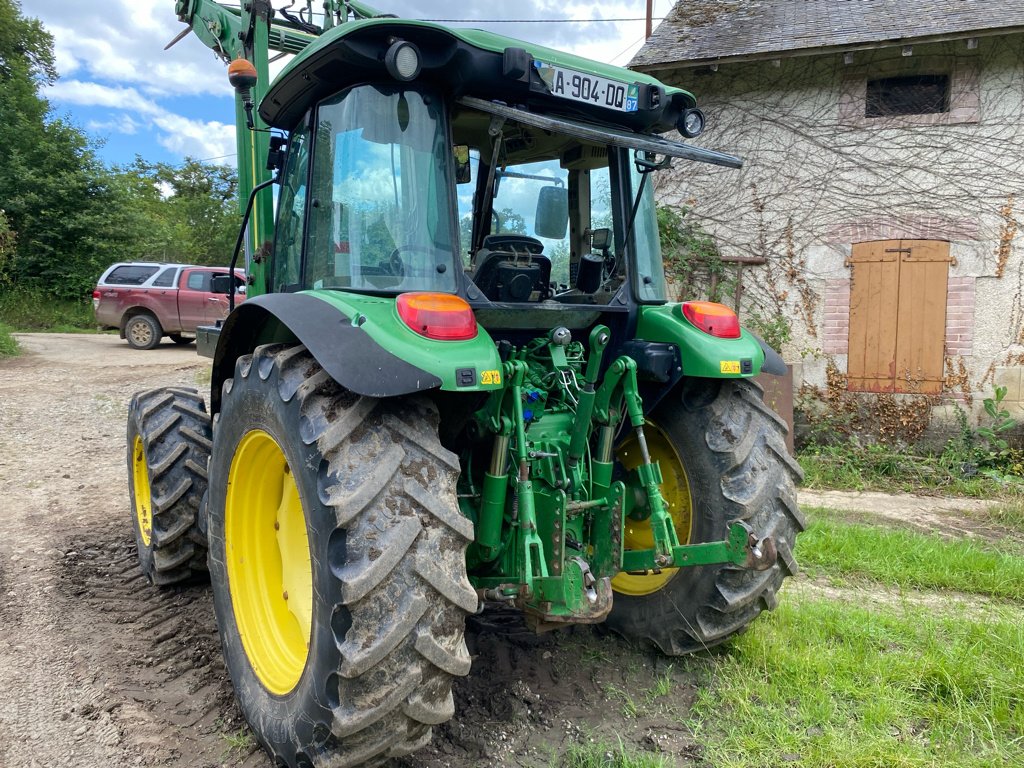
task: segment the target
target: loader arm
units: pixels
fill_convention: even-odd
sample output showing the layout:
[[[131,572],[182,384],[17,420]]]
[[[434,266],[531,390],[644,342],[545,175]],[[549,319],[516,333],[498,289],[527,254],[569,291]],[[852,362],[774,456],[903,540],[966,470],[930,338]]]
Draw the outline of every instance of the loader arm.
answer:
[[[324,32],[352,16],[363,18],[379,15],[375,9],[359,3],[344,3],[340,0],[324,0],[320,5],[324,14],[317,24],[312,23],[312,0],[305,1],[305,17],[293,12],[275,12],[269,0],[245,0],[238,9],[210,0],[177,0],[175,10],[179,20],[188,25],[190,31],[227,63],[240,58],[249,60],[256,68],[258,80],[249,97],[253,105],[258,105],[269,88],[271,51],[280,56],[299,54]],[[272,176],[266,165],[269,146],[269,128],[260,118],[257,110],[253,110],[254,129],[249,131],[244,96],[236,92],[236,138],[240,209],[244,207],[253,189]],[[266,256],[273,241],[273,201],[271,189],[259,193],[254,205],[246,238],[246,255],[251,295],[265,293]]]

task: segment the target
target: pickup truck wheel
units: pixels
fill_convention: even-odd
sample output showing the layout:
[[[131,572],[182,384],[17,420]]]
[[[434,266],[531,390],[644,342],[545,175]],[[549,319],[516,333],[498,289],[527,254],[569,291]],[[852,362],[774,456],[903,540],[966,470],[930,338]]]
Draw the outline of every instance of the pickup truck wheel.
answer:
[[[148,350],[157,346],[163,334],[159,322],[150,314],[138,314],[128,319],[125,325],[125,339],[131,347],[141,350]]]
[[[752,571],[729,565],[686,567],[642,575],[620,574],[611,581],[616,597],[606,626],[627,638],[651,642],[667,655],[680,655],[712,647],[740,631],[765,610],[774,609],[783,578],[798,572],[793,550],[797,534],[806,526],[796,502],[796,485],[803,473],[785,449],[785,423],[764,403],[760,388],[750,381],[720,381],[695,379],[686,381],[675,397],[665,399],[652,415],[647,437],[650,454],[659,461],[665,481],[662,486],[681,543],[698,543],[724,538],[731,520],[745,520],[758,536],[772,535],[778,550],[778,562],[766,571]],[[649,525],[628,519],[624,539],[626,549],[654,546]],[[634,439],[629,437],[619,448],[619,462],[628,470],[640,462]]]
[[[186,337],[182,335],[178,334],[169,334],[169,338],[173,341],[172,342],[178,345],[186,345],[190,344],[194,341],[194,337]]]
[[[224,382],[221,412],[215,421],[207,516],[214,603],[226,662],[242,712],[276,765],[291,768],[376,766],[420,748],[429,741],[432,728],[453,716],[452,676],[468,674],[471,662],[464,640],[464,619],[477,605],[477,597],[466,575],[465,550],[473,534],[472,523],[460,514],[454,489],[460,463],[438,440],[438,410],[429,400],[418,398],[381,400],[357,396],[337,385],[303,346],[267,345],[237,359],[233,378]]]

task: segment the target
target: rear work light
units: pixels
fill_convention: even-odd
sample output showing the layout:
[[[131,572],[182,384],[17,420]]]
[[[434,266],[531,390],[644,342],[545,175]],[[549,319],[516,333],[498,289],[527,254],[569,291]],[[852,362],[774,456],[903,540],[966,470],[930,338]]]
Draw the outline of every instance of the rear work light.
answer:
[[[425,337],[437,340],[467,340],[477,337],[477,324],[471,308],[467,302],[461,298],[450,294],[432,293],[406,293],[398,296],[396,305],[399,316],[410,329]]]
[[[741,332],[738,317],[734,311],[720,303],[696,301],[698,302],[683,302],[682,307],[683,316],[699,329],[710,335],[721,338],[740,338]]]

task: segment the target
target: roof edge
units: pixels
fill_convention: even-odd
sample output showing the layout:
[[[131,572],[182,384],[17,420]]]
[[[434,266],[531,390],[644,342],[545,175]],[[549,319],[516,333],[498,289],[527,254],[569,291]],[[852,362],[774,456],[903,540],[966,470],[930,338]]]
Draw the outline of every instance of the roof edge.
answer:
[[[785,50],[743,55],[687,59],[647,64],[630,62],[627,67],[646,73],[672,69],[686,69],[713,64],[736,63],[745,63],[841,53],[883,49],[900,45],[917,44],[921,45],[972,38],[1007,36],[1024,33],[1024,24],[993,29],[976,30],[936,35],[901,38],[893,38],[881,41]]]

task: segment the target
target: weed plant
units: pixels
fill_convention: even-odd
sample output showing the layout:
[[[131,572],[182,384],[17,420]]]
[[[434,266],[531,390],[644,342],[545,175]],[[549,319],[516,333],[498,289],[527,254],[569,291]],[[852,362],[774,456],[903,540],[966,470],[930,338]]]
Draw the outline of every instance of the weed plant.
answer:
[[[674,764],[663,756],[630,750],[620,741],[617,747],[598,742],[579,745],[572,745],[561,755],[550,761],[551,768],[671,768]]]

